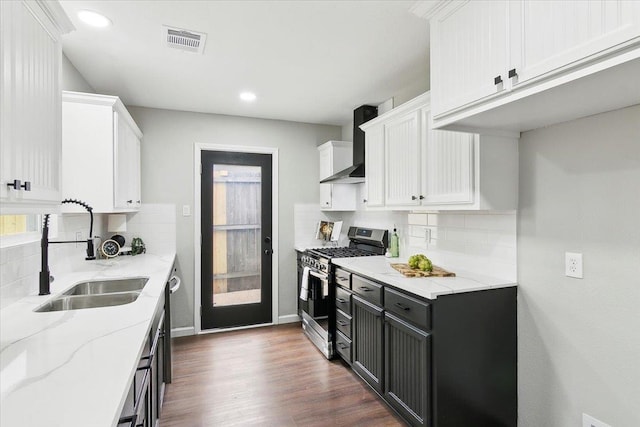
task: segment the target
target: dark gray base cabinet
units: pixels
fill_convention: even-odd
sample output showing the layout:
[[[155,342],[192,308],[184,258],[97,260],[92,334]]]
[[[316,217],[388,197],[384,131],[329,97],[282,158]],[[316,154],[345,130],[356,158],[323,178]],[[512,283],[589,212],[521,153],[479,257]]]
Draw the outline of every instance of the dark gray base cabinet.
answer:
[[[352,354],[353,362],[352,367],[370,386],[380,394],[384,392],[383,374],[384,364],[384,351],[383,343],[384,339],[383,330],[383,309],[366,301],[358,296],[353,295],[352,300],[352,325],[353,331]]]
[[[431,425],[429,421],[430,407],[430,362],[431,358],[430,349],[430,334],[418,329],[389,313],[385,313],[384,355],[385,365],[385,387],[384,398],[391,406],[413,425],[422,426]]]
[[[373,388],[409,425],[436,427],[517,427],[517,288],[513,287],[439,296],[433,300],[421,298],[383,283],[376,282],[342,269],[342,276],[351,275],[350,289],[338,285],[337,304],[340,308],[337,318],[342,320],[337,335],[338,354],[351,364],[353,370]],[[351,318],[351,336],[348,335],[349,307]]]

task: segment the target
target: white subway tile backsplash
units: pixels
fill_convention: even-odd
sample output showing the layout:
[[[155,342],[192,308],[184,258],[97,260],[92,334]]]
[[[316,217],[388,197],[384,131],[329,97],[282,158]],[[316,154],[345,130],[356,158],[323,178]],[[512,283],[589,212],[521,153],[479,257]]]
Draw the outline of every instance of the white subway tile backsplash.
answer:
[[[484,271],[489,275],[516,280],[516,261],[517,257],[516,244],[516,212],[479,212],[459,213],[436,212],[426,214],[428,227],[417,224],[423,220],[416,213],[408,215],[409,231],[410,238],[406,241],[408,254],[420,252],[427,254],[436,264],[440,263],[450,268],[468,269],[476,271]],[[431,230],[431,239],[428,243],[420,233],[427,230]]]
[[[428,214],[424,213],[411,213],[409,214],[408,215],[408,224],[413,225],[424,225],[424,226],[428,225]]]

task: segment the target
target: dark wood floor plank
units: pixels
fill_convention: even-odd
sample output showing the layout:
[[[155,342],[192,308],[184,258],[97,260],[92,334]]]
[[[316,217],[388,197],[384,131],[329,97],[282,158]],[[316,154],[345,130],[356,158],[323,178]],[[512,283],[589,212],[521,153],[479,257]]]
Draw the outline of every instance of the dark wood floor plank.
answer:
[[[173,382],[167,386],[160,427],[248,426],[283,427],[368,426],[401,426],[406,425],[340,360],[327,361],[303,334],[299,323],[279,326],[174,339],[174,359]]]

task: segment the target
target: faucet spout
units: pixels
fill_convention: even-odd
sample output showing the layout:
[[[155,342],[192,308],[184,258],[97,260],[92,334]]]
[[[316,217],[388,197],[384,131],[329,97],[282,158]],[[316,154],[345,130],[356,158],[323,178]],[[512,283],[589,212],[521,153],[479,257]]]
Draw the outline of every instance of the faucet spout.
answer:
[[[80,241],[49,241],[48,237],[49,229],[49,221],[50,215],[46,214],[44,217],[42,230],[41,245],[41,269],[39,277],[39,295],[46,295],[50,294],[50,284],[52,280],[49,269],[48,262],[48,250],[49,244],[60,243],[80,243]],[[77,204],[85,208],[90,215],[90,225],[88,239],[86,240],[87,246],[86,255],[87,253],[86,260],[94,260],[96,259],[93,241],[93,223],[94,221],[92,212],[93,208],[86,203],[75,199],[65,199],[60,203],[65,204],[70,203]]]

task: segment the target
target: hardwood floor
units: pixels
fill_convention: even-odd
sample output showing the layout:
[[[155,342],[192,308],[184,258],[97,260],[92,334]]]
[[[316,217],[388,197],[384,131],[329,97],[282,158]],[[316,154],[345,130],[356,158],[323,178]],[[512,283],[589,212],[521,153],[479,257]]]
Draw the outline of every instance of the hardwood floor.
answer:
[[[178,338],[174,340],[174,359],[173,382],[167,386],[159,427],[232,426],[267,426],[271,427],[312,426],[405,426],[398,416],[344,364],[338,360],[328,361],[303,334],[299,323],[224,333]]]

